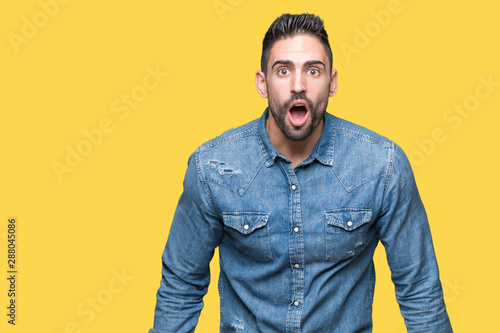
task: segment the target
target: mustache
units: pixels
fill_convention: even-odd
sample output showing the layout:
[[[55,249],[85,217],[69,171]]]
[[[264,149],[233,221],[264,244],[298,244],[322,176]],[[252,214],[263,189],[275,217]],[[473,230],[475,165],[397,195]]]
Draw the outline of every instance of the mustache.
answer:
[[[303,99],[301,100],[305,100],[308,104],[309,108],[310,111],[312,108],[313,104],[311,100],[307,97],[305,93],[292,93],[292,94],[291,98],[284,103],[283,106],[284,109],[287,109],[288,105],[290,105],[293,101]]]

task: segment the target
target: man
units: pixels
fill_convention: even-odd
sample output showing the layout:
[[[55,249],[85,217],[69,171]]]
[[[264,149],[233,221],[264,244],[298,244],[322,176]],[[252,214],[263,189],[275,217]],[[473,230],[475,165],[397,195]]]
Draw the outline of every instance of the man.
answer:
[[[328,98],[336,94],[338,73],[332,68],[332,54],[322,20],[314,15],[286,15],[277,18],[264,37],[260,72],[255,73],[258,93],[268,99],[268,106],[261,118],[225,133],[199,147],[190,158],[184,182],[184,191],[179,201],[163,256],[163,278],[158,292],[153,333],[194,332],[210,279],[209,264],[215,249],[219,245],[220,263],[219,289],[221,304],[220,332],[336,332],[372,332],[372,307],[375,277],[373,255],[379,239],[385,246],[398,301],[409,332],[452,332],[445,306],[427,218],[415,184],[410,165],[401,149],[391,141],[371,131],[326,113]]]

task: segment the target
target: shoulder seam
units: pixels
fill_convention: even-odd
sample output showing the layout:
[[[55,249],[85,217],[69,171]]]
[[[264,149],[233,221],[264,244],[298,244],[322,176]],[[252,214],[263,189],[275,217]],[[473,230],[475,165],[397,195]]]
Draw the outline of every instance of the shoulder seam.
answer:
[[[256,128],[252,128],[247,130],[245,130],[231,135],[225,136],[223,133],[222,135],[207,142],[203,144],[196,149],[196,152],[202,152],[213,147],[225,142],[231,141],[245,137],[254,135],[258,132]]]
[[[380,139],[368,134],[363,133],[350,129],[333,124],[332,126],[336,129],[340,131],[358,138],[363,139],[380,144],[386,147],[391,147],[392,145],[392,140],[388,139],[389,138]]]
[[[214,212],[216,211],[215,206],[215,204],[213,200],[213,196],[208,185],[207,186],[206,181],[203,176],[202,178],[202,173],[200,169],[201,168],[198,151],[195,151],[195,161],[197,177],[203,187],[205,194],[206,195],[211,206]]]
[[[389,150],[390,154],[387,169],[386,176],[386,180],[384,186],[382,198],[382,204],[384,201],[385,197],[387,188],[388,188],[391,177],[392,178],[394,166],[395,155],[395,151],[396,147],[395,143],[391,141],[390,149]]]

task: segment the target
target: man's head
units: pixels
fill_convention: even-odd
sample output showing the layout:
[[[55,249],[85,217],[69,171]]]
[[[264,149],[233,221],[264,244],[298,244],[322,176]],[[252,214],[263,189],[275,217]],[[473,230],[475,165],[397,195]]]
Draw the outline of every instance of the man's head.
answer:
[[[289,38],[303,34],[309,34],[319,39],[325,49],[325,53],[328,55],[330,73],[332,71],[333,59],[331,48],[329,42],[328,36],[321,18],[312,14],[303,14],[297,15],[287,14],[283,14],[273,22],[265,35],[262,46],[261,65],[261,71],[267,74],[269,57],[271,49],[275,42],[281,39]]]
[[[263,97],[268,98],[269,110],[272,116],[267,119],[271,130],[279,129],[285,138],[291,141],[302,141],[308,139],[314,132],[316,139],[321,132],[323,116],[326,110],[329,97],[335,94],[337,86],[337,77],[336,72],[332,67],[332,56],[326,32],[323,27],[323,23],[319,17],[310,14],[296,15],[284,14],[273,23],[266,34],[263,44],[262,65],[263,70],[256,72],[256,83],[259,94]]]

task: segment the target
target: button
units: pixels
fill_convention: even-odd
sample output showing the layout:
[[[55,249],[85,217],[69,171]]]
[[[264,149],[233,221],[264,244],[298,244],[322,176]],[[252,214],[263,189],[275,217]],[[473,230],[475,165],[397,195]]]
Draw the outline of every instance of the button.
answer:
[[[351,227],[353,225],[352,221],[348,221],[347,224],[348,227]]]
[[[248,230],[249,229],[249,225],[244,225],[243,229],[244,227],[244,230]]]
[[[300,266],[299,264],[295,264],[294,266],[297,270],[298,268],[299,270]]]
[[[294,232],[298,233],[299,232],[299,228],[297,227],[296,227],[292,230],[294,230]]]
[[[293,304],[295,305],[293,306],[299,306],[299,302],[297,301],[296,300]]]
[[[294,192],[296,190],[296,186],[294,183],[291,187],[291,188]]]

